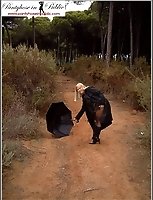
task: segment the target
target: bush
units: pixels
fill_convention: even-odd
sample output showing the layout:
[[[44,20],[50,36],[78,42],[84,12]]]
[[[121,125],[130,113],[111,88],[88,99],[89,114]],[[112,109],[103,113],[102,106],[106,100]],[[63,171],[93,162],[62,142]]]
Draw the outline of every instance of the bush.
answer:
[[[32,152],[23,146],[21,142],[18,140],[11,140],[9,139],[2,142],[2,161],[3,173],[6,172],[5,170],[10,167],[11,167],[12,162],[14,159],[21,162],[22,161],[28,156],[31,156],[32,154]]]
[[[149,76],[146,76],[143,80],[139,81],[141,80],[137,79],[135,81],[134,89],[137,94],[138,100],[139,105],[144,108],[144,110],[151,112],[151,80]]]
[[[37,104],[38,99],[37,98],[33,98],[33,96],[37,90],[37,88],[41,88],[47,98],[43,98],[43,100],[41,100],[41,107],[46,104],[47,103],[52,101],[54,89],[54,77],[56,70],[56,66],[53,58],[51,53],[47,53],[44,51],[39,51],[36,46],[34,49],[32,48],[27,49],[26,46],[19,46],[15,49],[12,48],[8,46],[4,46],[2,58],[3,70],[3,82],[6,86],[4,92],[7,93],[6,90],[8,90],[10,94],[14,90],[20,93],[24,96],[26,101],[25,101],[27,108],[32,109],[37,109],[41,108]],[[7,96],[3,97],[8,99],[9,94],[7,94]],[[40,101],[40,98],[44,95],[40,95],[39,98]],[[36,102],[33,101],[36,100]]]
[[[148,64],[145,57],[139,57],[141,58],[136,58],[134,61],[134,65],[133,65],[131,70],[135,75],[136,76],[142,79],[146,76],[149,75],[150,77],[151,73],[151,68],[149,64],[148,66]]]
[[[3,83],[2,88],[2,94],[3,108],[3,114],[6,113],[7,113],[7,112],[13,103],[15,94],[17,94],[17,93],[14,87],[10,85]],[[18,94],[19,96],[19,93]]]
[[[146,148],[147,148],[150,154],[151,154],[151,122],[148,123],[142,128],[138,130],[137,134],[137,138],[140,139],[141,144]]]
[[[12,159],[18,158],[17,159],[21,160],[27,155],[26,151],[21,144],[20,139],[29,139],[41,137],[41,133],[39,129],[39,114],[45,114],[54,97],[54,76],[56,73],[56,66],[53,58],[51,53],[47,53],[44,51],[39,51],[36,46],[33,50],[33,48],[26,48],[26,46],[19,46],[15,49],[8,46],[4,46],[3,51],[2,58],[3,70],[2,68],[3,78],[3,100],[3,121],[2,132],[3,136],[2,159],[2,163],[3,169],[11,166]]]
[[[146,62],[145,58],[136,59],[132,69],[129,69],[126,63],[117,61],[112,61],[109,68],[107,66],[106,61],[99,60],[92,57],[88,58],[84,57],[80,57],[76,62],[71,65],[71,71],[69,71],[69,74],[76,78],[79,82],[83,81],[86,84],[93,84],[98,86],[103,92],[112,93],[118,97],[124,99],[132,105],[135,109],[144,109],[150,111],[151,97],[151,88],[150,67]]]
[[[2,163],[3,169],[7,167],[10,167],[11,165],[12,159],[14,155],[15,154],[11,151],[9,151],[5,143],[2,143]]]
[[[3,139],[11,139],[20,138],[20,137],[28,139],[31,138],[35,138],[40,136],[40,131],[39,133],[38,126],[39,122],[38,120],[38,116],[36,112],[29,112],[27,111],[25,106],[24,101],[17,93],[13,98],[13,102],[12,104],[7,111],[8,112],[3,113],[3,129],[2,131],[3,135]]]

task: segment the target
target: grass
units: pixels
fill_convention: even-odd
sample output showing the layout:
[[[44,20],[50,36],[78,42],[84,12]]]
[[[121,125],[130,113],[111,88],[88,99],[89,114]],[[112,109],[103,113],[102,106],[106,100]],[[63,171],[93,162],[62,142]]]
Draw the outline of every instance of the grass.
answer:
[[[33,48],[27,48],[25,45],[21,45],[14,49],[7,45],[3,46],[2,61],[3,66],[2,71],[3,91],[2,89],[3,102],[2,100],[3,106],[3,123],[2,127],[3,141],[3,167],[7,167],[11,165],[12,159],[14,159],[18,152],[20,152],[21,148],[17,148],[15,141],[19,141],[25,139],[27,140],[40,137],[41,133],[39,129],[39,116],[44,117],[50,104],[51,104],[55,97],[54,90],[55,83],[54,80],[54,76],[56,73],[56,66],[55,62],[51,53],[47,53],[44,51],[39,51],[37,47]],[[17,149],[15,151],[11,149]]]

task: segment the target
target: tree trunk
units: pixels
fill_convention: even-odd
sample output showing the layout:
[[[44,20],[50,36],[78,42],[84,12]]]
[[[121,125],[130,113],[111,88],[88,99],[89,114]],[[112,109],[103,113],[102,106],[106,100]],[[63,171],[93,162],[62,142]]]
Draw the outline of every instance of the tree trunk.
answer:
[[[103,33],[102,18],[102,14],[104,6],[104,2],[100,1],[97,2],[97,7],[99,22],[100,32],[101,46],[101,54],[103,54],[104,50],[103,36],[104,34]]]
[[[56,61],[57,59],[57,65],[61,64],[60,63],[59,60],[60,62],[60,33],[58,31],[57,40],[57,56]]]
[[[29,47],[29,43],[27,38],[26,43],[27,49]]]
[[[4,22],[4,26],[6,30],[8,38],[8,42],[10,46],[12,45],[11,38],[11,36],[6,22]]]
[[[92,52],[92,55],[96,54],[95,53],[95,37],[93,37]]]
[[[126,32],[127,32],[129,28],[125,27],[127,28],[124,28],[120,38],[120,45],[119,49],[118,56],[119,61],[121,61],[121,56],[123,52],[124,42],[125,44],[126,38]]]
[[[121,54],[121,30],[119,28],[118,32],[117,43],[117,49],[118,47],[117,54],[117,58],[120,58]]]
[[[5,41],[5,29],[3,25],[2,30],[2,40],[4,44]]]
[[[105,58],[105,49],[107,36],[107,30],[104,36],[104,41],[103,39],[104,46],[102,54],[103,61]]]
[[[72,46],[70,44],[69,55],[69,63],[71,63],[71,56],[72,50]]]
[[[75,59],[75,54],[74,56],[75,50],[73,48],[72,53],[72,63],[74,63]]]
[[[70,62],[69,61],[69,47],[70,49],[69,44],[69,40],[70,39],[66,38],[66,63]]]
[[[62,60],[62,48],[60,46],[59,53],[59,65],[61,68]]]
[[[64,58],[62,59],[64,59],[64,63],[66,63],[66,49],[64,49],[64,56],[63,54]]]
[[[140,43],[140,35],[141,31],[140,33],[141,27],[141,23],[140,21],[138,25],[137,23],[137,27],[136,38],[135,49],[135,53],[134,57],[137,57],[138,59],[139,55]]]
[[[109,13],[108,28],[107,43],[107,51],[106,55],[107,65],[109,66],[111,59],[112,42],[112,32],[113,18],[114,3],[114,2],[111,1],[110,4]]]
[[[78,49],[76,49],[76,60],[77,60],[79,56],[78,55]]]
[[[133,58],[134,60],[133,55],[133,51],[134,53],[133,48],[133,24],[132,13],[131,6],[131,2],[129,2],[129,8],[128,6],[129,10],[130,25],[130,68],[133,64]]]
[[[104,46],[103,33],[103,28],[101,24],[100,26],[100,30],[101,44],[101,53],[103,56],[104,52]],[[101,58],[104,59],[104,57]]]
[[[74,61],[78,60],[77,59],[77,49],[75,49],[74,54]]]
[[[33,49],[35,46],[35,19],[33,15],[32,19],[32,23],[33,35]]]

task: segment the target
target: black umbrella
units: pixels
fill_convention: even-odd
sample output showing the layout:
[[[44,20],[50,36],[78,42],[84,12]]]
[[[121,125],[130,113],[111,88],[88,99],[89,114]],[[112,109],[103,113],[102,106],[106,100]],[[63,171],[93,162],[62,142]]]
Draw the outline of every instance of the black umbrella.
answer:
[[[52,133],[57,137],[62,137],[67,136],[69,135],[72,128],[74,124],[73,124],[72,120],[72,116],[71,112],[66,106],[63,102],[60,102],[56,103],[52,103],[46,115],[47,129],[48,131]]]

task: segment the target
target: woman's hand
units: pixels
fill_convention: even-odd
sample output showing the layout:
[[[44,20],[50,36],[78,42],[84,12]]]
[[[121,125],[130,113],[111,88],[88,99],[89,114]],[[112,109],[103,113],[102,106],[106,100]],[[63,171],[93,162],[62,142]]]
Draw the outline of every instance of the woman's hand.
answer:
[[[75,117],[73,120],[73,122],[78,123],[79,121],[79,119],[78,121]]]

